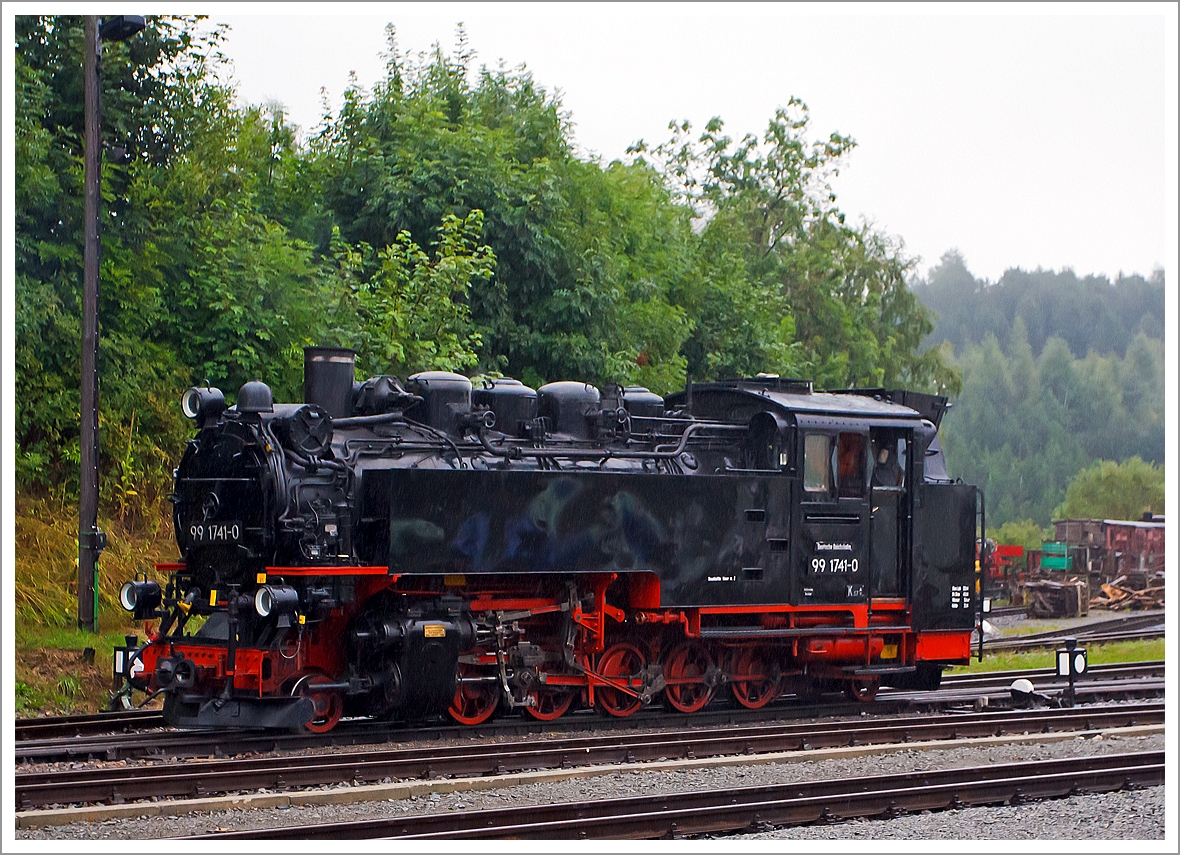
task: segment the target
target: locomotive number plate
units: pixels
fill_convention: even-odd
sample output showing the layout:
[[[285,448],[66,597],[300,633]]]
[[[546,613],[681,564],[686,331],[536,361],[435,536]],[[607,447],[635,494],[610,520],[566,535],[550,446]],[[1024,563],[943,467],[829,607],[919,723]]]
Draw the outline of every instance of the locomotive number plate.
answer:
[[[809,571],[813,574],[839,574],[856,573],[860,568],[859,558],[833,557],[812,557]]]
[[[227,522],[210,522],[191,524],[189,530],[190,539],[192,543],[203,544],[240,543],[243,529],[241,522],[237,521]]]

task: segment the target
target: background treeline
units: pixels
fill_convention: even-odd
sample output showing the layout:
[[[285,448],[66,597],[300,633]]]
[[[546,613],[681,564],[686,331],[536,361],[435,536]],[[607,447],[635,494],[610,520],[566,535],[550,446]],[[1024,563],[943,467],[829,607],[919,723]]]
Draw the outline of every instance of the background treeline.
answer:
[[[1077,278],[1072,271],[1053,272],[1010,269],[995,283],[974,279],[958,252],[949,252],[913,289],[925,304],[939,313],[927,346],[948,341],[954,348],[953,362],[962,370],[962,391],[943,423],[943,440],[951,473],[986,489],[990,524],[1021,523],[1034,534],[1060,516],[1115,514],[1137,518],[1146,508],[1163,514],[1164,412],[1164,371],[1163,354],[1164,278],[1160,269],[1148,279],[1138,276]],[[1083,470],[1104,471],[1103,502],[1085,502],[1081,493],[1067,503],[1066,488]],[[1098,491],[1097,472],[1080,479]]]
[[[666,394],[686,382],[769,372],[814,378],[819,387],[883,385],[958,392],[959,376],[940,350],[920,348],[932,328],[931,315],[906,285],[914,266],[898,239],[844,221],[828,182],[855,142],[836,133],[813,141],[805,105],[793,99],[771,119],[763,136],[732,140],[716,118],[699,134],[681,122],[661,145],[637,144],[628,162],[601,163],[575,152],[568,113],[524,69],[479,68],[461,30],[454,54],[403,55],[390,31],[386,76],[368,89],[353,84],[340,108],[300,143],[278,109],[238,105],[231,87],[220,82],[222,33],[195,19],[150,17],[143,35],[104,47],[101,342],[102,496],[111,514],[154,506],[170,487],[170,472],[189,430],[176,404],[184,387],[207,379],[233,398],[241,383],[257,376],[288,401],[301,393],[302,348],[309,344],[354,346],[363,376],[434,368],[510,374],[531,385],[568,378],[641,384]],[[16,18],[16,464],[21,490],[69,499],[76,492],[82,238],[82,21],[77,16]]]
[[[1026,272],[1018,268],[1008,269],[995,284],[974,278],[958,251],[948,251],[926,277],[912,283],[923,303],[937,315],[927,343],[950,342],[957,353],[972,345],[980,345],[989,333],[1007,348],[1017,316],[1023,318],[1029,346],[1039,355],[1051,335],[1063,339],[1075,357],[1083,358],[1091,351],[1122,356],[1138,332],[1161,341],[1164,335],[1164,273],[1157,268],[1147,280],[1142,275],[1121,275],[1113,282],[1099,274],[1080,278],[1071,270]]]

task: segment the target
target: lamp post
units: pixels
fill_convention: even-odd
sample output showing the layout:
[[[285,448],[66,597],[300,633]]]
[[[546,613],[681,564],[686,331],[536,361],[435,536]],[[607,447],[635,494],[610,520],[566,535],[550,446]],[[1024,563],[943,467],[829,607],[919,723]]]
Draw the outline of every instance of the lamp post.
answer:
[[[83,315],[81,367],[79,549],[78,576],[78,628],[97,632],[97,559],[105,544],[105,536],[97,526],[98,488],[98,394],[97,357],[98,333],[100,172],[101,142],[100,122],[101,98],[99,68],[102,40],[122,41],[143,30],[146,22],[142,16],[115,16],[100,23],[98,17],[87,15],[84,20],[84,218]]]

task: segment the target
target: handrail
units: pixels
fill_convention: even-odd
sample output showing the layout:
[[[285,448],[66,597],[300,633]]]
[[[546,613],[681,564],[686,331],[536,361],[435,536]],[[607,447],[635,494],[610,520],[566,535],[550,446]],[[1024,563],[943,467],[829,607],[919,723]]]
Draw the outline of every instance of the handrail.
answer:
[[[523,457],[563,457],[571,459],[603,459],[607,458],[669,460],[679,457],[684,451],[690,437],[701,429],[745,430],[744,426],[721,425],[704,422],[694,422],[688,426],[682,434],[675,448],[670,451],[651,451],[651,452],[604,449],[563,449],[555,447],[535,448],[526,448],[515,446],[507,449],[494,447],[482,427],[478,433],[479,442],[487,452],[508,459],[519,459]]]

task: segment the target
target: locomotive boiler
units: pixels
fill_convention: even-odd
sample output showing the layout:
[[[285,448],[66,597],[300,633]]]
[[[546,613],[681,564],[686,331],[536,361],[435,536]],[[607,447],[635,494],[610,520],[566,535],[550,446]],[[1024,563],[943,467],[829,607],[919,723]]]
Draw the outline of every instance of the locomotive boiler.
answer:
[[[446,371],[354,381],[354,353],[340,348],[307,348],[303,403],[276,403],[265,383],[245,383],[231,408],[216,388],[194,387],[182,399],[196,429],[175,472],[174,521],[180,559],[126,583],[119,597],[138,619],[158,622],[143,643],[133,637],[114,653],[125,696],[133,690],[163,697],[165,718],[174,725],[330,729],[346,714],[413,720],[445,713],[460,723],[478,724],[502,709],[553,720],[578,703],[621,717],[656,701],[682,713],[699,710],[722,693],[753,709],[787,692],[809,697],[832,689],[866,701],[883,685],[936,688],[944,666],[968,661],[981,606],[975,557],[983,495],[948,477],[936,430],[948,402],[944,397],[879,389],[818,392],[810,382],[772,377],[694,384],[664,399],[643,388],[556,382],[532,389],[510,378],[473,381]]]

